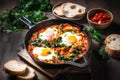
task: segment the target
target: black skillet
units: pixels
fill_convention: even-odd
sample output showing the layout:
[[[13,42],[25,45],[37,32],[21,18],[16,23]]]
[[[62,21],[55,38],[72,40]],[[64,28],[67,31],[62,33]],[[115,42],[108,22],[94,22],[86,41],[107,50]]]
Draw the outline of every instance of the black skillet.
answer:
[[[24,45],[26,52],[27,50],[28,41],[30,40],[30,39],[33,33],[40,29],[45,27],[46,26],[57,24],[69,23],[70,24],[74,25],[79,26],[80,30],[84,31],[87,36],[88,41],[89,45],[88,43],[88,49],[83,56],[83,57],[80,58],[74,61],[63,63],[65,64],[52,64],[43,62],[38,60],[30,54],[29,54],[32,58],[37,64],[45,67],[56,68],[61,68],[67,66],[71,66],[69,65],[75,66],[80,68],[84,68],[88,66],[89,64],[87,56],[87,54],[90,48],[91,43],[91,39],[84,25],[81,25],[71,21],[59,19],[55,19],[43,21],[35,25],[32,24],[31,21],[30,21],[24,17],[22,17],[18,19],[22,20],[21,21],[29,27],[29,31],[26,33],[24,41]],[[83,63],[79,63],[77,62],[82,60],[84,60],[84,62]]]

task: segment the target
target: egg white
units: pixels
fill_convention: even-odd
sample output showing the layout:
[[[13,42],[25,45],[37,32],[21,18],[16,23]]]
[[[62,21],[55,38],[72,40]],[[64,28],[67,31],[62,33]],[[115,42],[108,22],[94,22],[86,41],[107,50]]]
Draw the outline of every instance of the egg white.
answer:
[[[57,33],[57,29],[55,28],[47,28],[44,32],[39,34],[39,38],[43,40],[48,40],[53,37],[56,37]]]
[[[41,55],[42,51],[43,48],[44,50],[44,47],[35,47],[33,50],[33,54],[37,54],[38,55],[38,59],[41,60],[49,60],[53,58],[53,56],[57,56],[55,55],[53,50],[50,50],[50,54],[46,55],[48,56],[43,56]]]
[[[64,44],[66,46],[70,46],[74,44],[72,43],[70,43],[69,39],[68,41],[68,36],[75,36],[75,37],[78,42],[80,38],[81,37],[76,34],[72,32],[65,32],[65,33],[61,35],[62,39],[61,44]]]

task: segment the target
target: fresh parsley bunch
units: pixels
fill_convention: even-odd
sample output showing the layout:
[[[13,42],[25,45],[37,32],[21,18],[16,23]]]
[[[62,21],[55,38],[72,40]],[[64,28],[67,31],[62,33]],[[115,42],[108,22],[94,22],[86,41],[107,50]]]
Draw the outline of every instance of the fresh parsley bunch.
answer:
[[[102,43],[102,35],[101,31],[97,30],[96,30],[93,28],[88,28],[87,30],[89,33],[92,39],[93,39],[99,43]],[[101,46],[95,50],[97,51],[99,55],[101,55],[103,59],[109,58],[108,57],[108,55],[107,55],[103,46]]]
[[[0,31],[7,32],[15,32],[20,31],[25,28],[23,26],[25,25],[21,24],[21,22],[19,21],[19,17],[20,17],[24,16],[30,20],[34,23],[38,23],[36,22],[43,20],[47,18],[45,13],[43,12],[46,11],[50,11],[52,7],[50,3],[50,0],[19,0],[17,5],[12,9],[11,10],[7,10],[3,11],[0,15]]]
[[[97,41],[98,42],[100,42],[102,38],[102,35],[100,31],[98,30],[93,29],[95,28],[88,28],[87,30],[92,38],[93,39]]]

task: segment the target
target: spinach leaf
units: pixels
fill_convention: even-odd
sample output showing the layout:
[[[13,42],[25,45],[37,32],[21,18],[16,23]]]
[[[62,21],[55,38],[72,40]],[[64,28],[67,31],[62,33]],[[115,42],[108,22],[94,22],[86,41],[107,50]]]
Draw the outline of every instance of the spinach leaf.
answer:
[[[35,41],[31,42],[32,45],[37,46],[41,46],[40,42],[41,44],[41,40],[33,40]]]
[[[73,49],[73,53],[76,55],[78,55],[80,53],[81,49],[82,48],[78,47],[74,50]]]
[[[58,56],[59,61],[60,60],[64,60],[66,58],[63,56]]]
[[[54,48],[59,46],[57,41],[53,41],[51,47]]]
[[[44,46],[46,46],[50,47],[50,43],[46,40],[44,40],[40,43]]]

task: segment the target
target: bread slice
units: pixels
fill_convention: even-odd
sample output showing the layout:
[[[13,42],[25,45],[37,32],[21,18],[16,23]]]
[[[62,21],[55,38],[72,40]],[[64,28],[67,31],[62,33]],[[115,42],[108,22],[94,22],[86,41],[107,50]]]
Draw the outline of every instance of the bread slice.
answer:
[[[86,8],[80,5],[74,3],[68,2],[62,4],[63,8],[63,12],[66,17],[71,18],[80,17],[84,15],[85,13]]]
[[[118,34],[112,34],[108,36],[105,40],[105,46],[106,44],[105,48],[106,54],[107,52],[109,56],[116,58],[120,58],[120,35]]]
[[[30,67],[29,66],[25,74],[21,75],[17,75],[17,80],[33,80],[35,77],[34,69],[33,69]]]
[[[115,41],[115,39],[119,40],[120,36],[120,34],[110,34],[110,35],[106,37],[105,42],[105,44],[109,44],[110,42]]]
[[[3,65],[3,70],[7,73],[11,75],[17,75],[24,74],[27,68],[27,65],[26,65],[15,60],[11,60],[7,62]]]
[[[53,11],[53,13],[57,14],[59,16],[64,16],[64,14],[62,10],[63,10],[63,6],[61,5],[56,7],[55,7]]]

